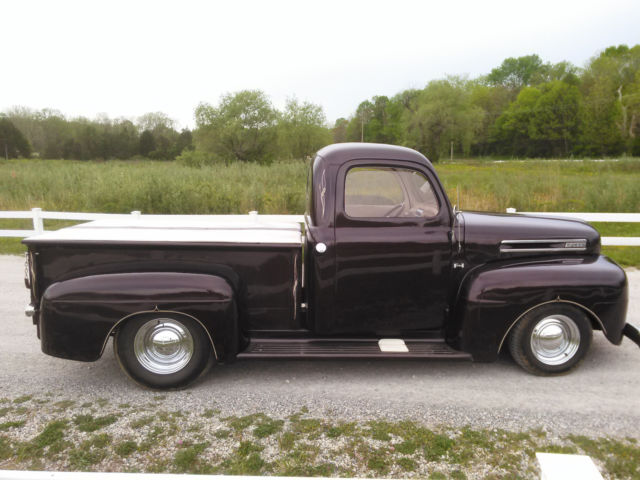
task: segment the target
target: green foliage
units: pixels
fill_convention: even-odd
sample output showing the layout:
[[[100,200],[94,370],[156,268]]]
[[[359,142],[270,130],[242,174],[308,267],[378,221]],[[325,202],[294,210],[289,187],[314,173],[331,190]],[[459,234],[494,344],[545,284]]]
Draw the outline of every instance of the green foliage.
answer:
[[[24,403],[32,399],[34,397],[31,395],[22,395],[13,400],[13,403],[18,404]]]
[[[279,154],[280,158],[295,159],[303,159],[314,154],[318,150],[331,142],[331,133],[325,126],[326,120],[322,107],[306,102],[300,103],[297,99],[293,98],[287,101],[285,108],[278,122]]]
[[[86,415],[79,415],[74,418],[74,423],[80,431],[87,432],[92,432],[114,423],[117,419],[117,417],[113,415],[104,416],[100,417],[94,417],[88,414]]]
[[[139,210],[146,214],[242,214],[252,210],[267,214],[299,214],[305,212],[304,191],[306,180],[306,165],[301,162],[276,162],[268,166],[237,162],[229,166],[219,165],[194,169],[175,162],[85,162],[41,160],[11,160],[0,164],[0,210],[25,210],[36,206],[53,211],[81,211],[123,213]],[[462,209],[503,212],[508,207],[514,207],[521,211],[551,211],[640,212],[640,163],[637,158],[615,161],[511,161],[500,163],[481,161],[437,164],[437,171],[451,199],[455,199],[457,186],[460,191]],[[640,265],[640,249],[632,247],[604,247],[602,251],[624,266]],[[610,224],[598,224],[602,236],[640,236],[639,231]],[[19,239],[0,238],[0,253],[20,253],[25,250]],[[30,228],[27,220],[0,220],[0,228]],[[67,225],[45,220],[45,229],[54,229]],[[20,398],[24,403],[30,399],[29,395]]]
[[[360,104],[356,112],[348,124],[336,122],[336,128],[344,129],[345,137],[348,141],[397,144],[402,143],[406,128],[403,117],[404,108],[399,98],[390,99],[385,96],[375,96],[369,101],[365,101]]]
[[[223,163],[221,159],[213,154],[197,150],[184,150],[175,160],[180,164],[194,168],[201,168]]]
[[[67,426],[67,422],[63,420],[56,420],[58,421],[53,421],[47,424],[42,432],[33,439],[32,444],[37,448],[43,448],[54,444],[64,439],[64,432]]]
[[[207,445],[206,443],[199,443],[201,444],[192,445],[180,450],[175,454],[174,461],[174,470],[181,473],[188,472],[197,471],[197,467],[200,454],[206,449]]]
[[[434,161],[450,155],[452,145],[455,156],[474,154],[527,157],[541,157],[581,155],[592,156],[628,154],[640,154],[640,44],[630,48],[624,45],[609,48],[593,59],[584,71],[565,61],[554,64],[544,62],[537,54],[506,59],[486,76],[470,81],[454,77],[429,82],[424,89],[402,91],[391,99],[379,95],[361,103],[349,120],[339,119],[333,128],[334,142],[353,141],[378,142],[405,145],[418,150]]]
[[[276,127],[278,114],[265,94],[258,90],[244,90],[233,94],[223,95],[217,107],[206,103],[201,103],[196,109],[195,115],[198,128],[195,135],[197,148],[205,152],[219,156],[228,162],[236,160],[241,161],[252,161],[260,163],[270,163],[273,159],[276,152],[277,131]]]
[[[21,131],[7,118],[0,115],[0,158],[5,158],[30,157],[31,153],[31,146]]]
[[[496,120],[493,135],[499,146],[497,150],[507,153],[525,156],[539,155],[547,157],[558,156],[569,156],[580,135],[580,124],[581,101],[579,89],[562,81],[557,80],[543,84],[539,87],[526,87],[521,90],[516,100],[508,106],[502,115]]]
[[[406,145],[425,153],[432,161],[436,161],[450,153],[452,141],[456,151],[469,155],[471,146],[482,126],[483,111],[472,102],[467,82],[454,78],[431,82],[414,99],[413,109],[408,112]]]
[[[26,421],[22,420],[18,421],[12,421],[1,423],[0,424],[0,431],[5,431],[10,429],[19,428],[25,425]]]
[[[136,442],[131,440],[127,440],[115,446],[115,451],[119,456],[124,457],[129,456],[136,451],[138,447]]]
[[[191,132],[184,130],[179,134],[175,129],[175,122],[162,113],[158,112],[145,114],[139,118],[136,125],[130,120],[122,118],[118,119],[111,119],[103,115],[93,120],[82,118],[67,119],[61,112],[49,109],[37,111],[22,107],[16,107],[6,111],[6,116],[24,136],[34,151],[33,156],[47,158],[60,158],[84,160],[95,159],[129,159],[139,154],[157,159],[173,159],[184,150],[192,148],[191,141]],[[31,156],[31,149],[22,153],[25,158]]]
[[[535,54],[516,58],[512,57],[505,59],[499,67],[493,69],[487,77],[488,84],[503,86],[511,89],[518,90],[523,87],[537,83],[542,79],[548,67],[543,62],[539,56]]]

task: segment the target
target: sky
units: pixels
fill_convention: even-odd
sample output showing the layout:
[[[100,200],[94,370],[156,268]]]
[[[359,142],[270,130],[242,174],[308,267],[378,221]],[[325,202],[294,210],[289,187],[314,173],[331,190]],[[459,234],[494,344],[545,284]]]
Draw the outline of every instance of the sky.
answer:
[[[580,66],[609,45],[640,43],[640,1],[576,1],[425,1],[391,0],[383,1],[242,1],[168,1],[102,0],[62,1],[0,0],[0,112],[17,105],[38,109],[55,108],[69,117],[82,116],[92,118],[103,113],[109,116],[134,118],[147,112],[164,111],[182,127],[195,127],[193,112],[199,102],[217,103],[222,94],[247,89],[262,89],[278,109],[291,97],[322,105],[329,123],[352,114],[360,102],[375,95],[391,96],[407,88],[423,88],[429,81],[451,75],[480,76],[499,65],[506,58],[538,53],[545,62],[569,61]]]

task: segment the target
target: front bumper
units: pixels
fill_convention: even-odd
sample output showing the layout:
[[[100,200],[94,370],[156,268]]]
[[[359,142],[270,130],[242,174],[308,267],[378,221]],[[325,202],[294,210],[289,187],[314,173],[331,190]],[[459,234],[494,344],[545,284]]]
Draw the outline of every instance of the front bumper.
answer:
[[[633,326],[627,323],[624,327],[623,331],[623,335],[625,336],[635,343],[640,347],[640,331]]]

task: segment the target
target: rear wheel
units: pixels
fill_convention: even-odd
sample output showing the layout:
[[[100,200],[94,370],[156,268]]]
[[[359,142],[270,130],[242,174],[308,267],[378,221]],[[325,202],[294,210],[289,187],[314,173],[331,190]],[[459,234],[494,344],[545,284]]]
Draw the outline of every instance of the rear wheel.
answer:
[[[114,342],[115,354],[122,368],[133,380],[148,387],[162,389],[184,387],[199,377],[214,361],[208,336],[203,327],[191,317],[170,313],[159,312],[137,316],[128,320],[117,331]]]
[[[539,307],[524,315],[513,328],[509,336],[508,345],[512,356],[517,363],[526,370],[537,375],[551,375],[565,373],[576,367],[583,358],[588,350],[592,340],[592,329],[590,321],[582,311],[572,306],[559,302],[556,302]]]

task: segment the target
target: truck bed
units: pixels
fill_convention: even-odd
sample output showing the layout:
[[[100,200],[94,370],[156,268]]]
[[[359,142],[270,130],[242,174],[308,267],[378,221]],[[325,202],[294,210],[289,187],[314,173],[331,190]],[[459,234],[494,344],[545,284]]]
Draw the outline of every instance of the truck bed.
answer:
[[[302,228],[296,215],[288,222],[274,222],[257,215],[231,216],[145,216],[123,219],[94,221],[30,237],[23,241],[37,256],[37,284],[41,295],[52,283],[82,276],[143,271],[205,273],[226,276],[237,285],[238,304],[242,306],[240,313],[241,327],[246,330],[297,329],[301,328],[297,307],[301,300],[302,274]]]

